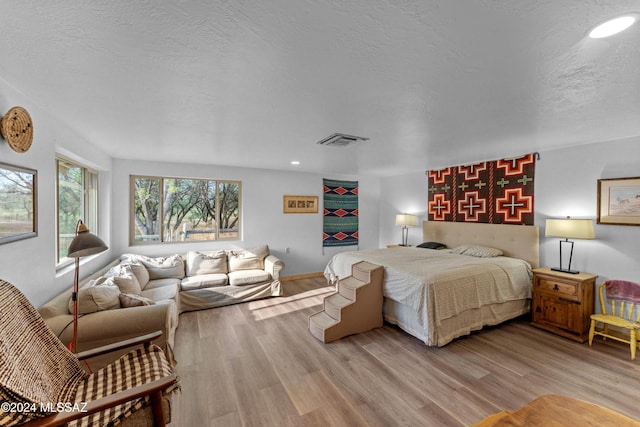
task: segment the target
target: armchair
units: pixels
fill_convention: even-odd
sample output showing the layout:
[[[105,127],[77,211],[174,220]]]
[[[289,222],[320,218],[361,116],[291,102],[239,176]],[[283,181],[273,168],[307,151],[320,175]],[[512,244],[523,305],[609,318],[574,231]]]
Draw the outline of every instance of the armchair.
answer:
[[[150,342],[161,336],[160,332],[76,354],[71,353],[51,331],[35,309],[21,292],[8,282],[0,281],[0,425],[56,426],[66,424],[72,426],[84,426],[105,425],[119,422],[122,426],[133,425],[164,426],[170,415],[169,394],[180,386],[162,350]],[[93,373],[87,373],[80,364],[80,360],[128,347],[138,346],[111,364]]]

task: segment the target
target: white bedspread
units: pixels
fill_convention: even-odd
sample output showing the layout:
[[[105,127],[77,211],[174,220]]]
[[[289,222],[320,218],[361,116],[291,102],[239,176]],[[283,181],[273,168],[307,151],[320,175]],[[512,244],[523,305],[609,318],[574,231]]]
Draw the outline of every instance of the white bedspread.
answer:
[[[351,275],[351,264],[363,260],[386,267],[383,288],[384,296],[408,306],[416,311],[419,323],[423,326],[430,336],[436,337],[438,328],[442,321],[467,310],[480,308],[482,306],[509,301],[526,299],[531,297],[532,274],[530,265],[522,260],[508,257],[480,258],[463,255],[452,254],[447,250],[434,250],[418,248],[394,248],[343,252],[334,256],[325,268],[325,275],[330,281]]]

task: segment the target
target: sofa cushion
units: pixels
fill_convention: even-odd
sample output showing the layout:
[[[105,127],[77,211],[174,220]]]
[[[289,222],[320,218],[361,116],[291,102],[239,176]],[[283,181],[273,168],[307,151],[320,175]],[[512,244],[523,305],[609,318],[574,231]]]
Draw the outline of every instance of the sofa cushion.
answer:
[[[263,245],[252,249],[247,249],[233,250],[228,252],[229,262],[229,271],[264,269],[264,258],[269,255],[269,249],[267,245]]]
[[[99,278],[91,281],[78,291],[78,314],[82,315],[104,310],[116,309],[120,307],[119,297],[120,291],[119,287],[115,284],[112,278],[99,277]],[[69,312],[73,314],[73,300],[69,299]]]
[[[154,301],[148,298],[142,297],[141,295],[133,294],[121,293],[119,296],[120,306],[123,308],[152,305],[154,304]]]
[[[174,278],[168,278],[164,279],[158,279],[150,280],[142,291],[158,288],[165,287],[179,287],[181,280]]]
[[[157,302],[164,300],[175,300],[178,292],[178,286],[177,284],[174,286],[166,286],[154,288],[150,289],[146,288],[142,292],[141,296],[145,297]]]
[[[249,285],[250,284],[266,281],[271,279],[271,275],[267,272],[261,269],[249,269],[247,270],[243,270],[233,271],[228,274],[229,284],[235,286]]]
[[[225,274],[228,272],[227,263],[227,255],[225,251],[219,250],[221,251],[207,252],[203,252],[191,251],[187,253],[186,272],[186,276],[192,276],[208,274]]]
[[[122,293],[135,294],[141,294],[142,289],[137,278],[132,269],[131,264],[119,264],[108,270],[104,275],[104,277],[111,278],[119,288]]]
[[[188,290],[220,286],[224,286],[228,284],[227,274],[202,274],[194,276],[188,276],[183,279],[182,278],[181,287],[182,291]]]
[[[137,254],[125,254],[120,257],[122,262],[136,263],[140,263],[145,266],[149,274],[149,279],[177,278],[182,279],[185,275],[184,262],[181,256],[177,254],[165,257],[156,257],[154,258]]]

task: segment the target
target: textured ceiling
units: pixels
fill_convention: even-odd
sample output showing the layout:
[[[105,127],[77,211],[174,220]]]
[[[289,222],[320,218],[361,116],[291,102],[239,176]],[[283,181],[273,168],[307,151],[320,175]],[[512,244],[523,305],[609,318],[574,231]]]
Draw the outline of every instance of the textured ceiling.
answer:
[[[145,1],[23,0],[3,3],[0,20],[0,77],[41,107],[116,158],[236,165],[274,169],[376,175],[384,176],[535,151],[640,135],[640,24],[610,39],[590,40],[585,35],[593,25],[622,13],[640,11],[640,1],[610,0],[466,0],[307,0]],[[346,148],[321,147],[315,142],[335,132],[369,137],[368,141]]]

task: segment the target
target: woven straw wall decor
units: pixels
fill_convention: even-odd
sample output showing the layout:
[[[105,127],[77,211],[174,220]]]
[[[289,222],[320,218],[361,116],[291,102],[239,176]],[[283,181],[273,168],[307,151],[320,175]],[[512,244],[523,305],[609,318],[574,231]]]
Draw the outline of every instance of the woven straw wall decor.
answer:
[[[21,153],[26,152],[31,146],[33,139],[33,126],[31,118],[28,112],[22,107],[17,106],[11,108],[4,117],[0,120],[0,132],[11,148],[15,151]]]

